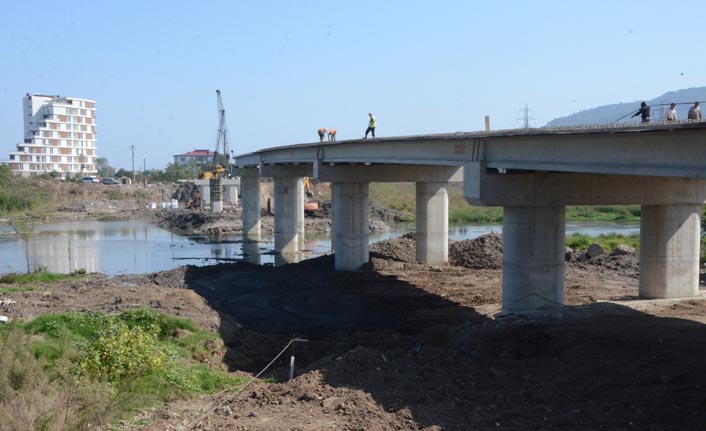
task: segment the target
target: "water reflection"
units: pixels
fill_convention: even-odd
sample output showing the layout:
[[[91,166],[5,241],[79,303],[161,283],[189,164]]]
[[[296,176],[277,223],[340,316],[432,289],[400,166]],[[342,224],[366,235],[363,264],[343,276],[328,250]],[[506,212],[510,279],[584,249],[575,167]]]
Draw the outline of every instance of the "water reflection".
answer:
[[[250,263],[258,265],[262,264],[260,245],[261,235],[252,235],[250,236],[243,236],[242,243],[242,256],[244,260]]]
[[[281,255],[273,252],[273,239],[271,235],[252,237],[234,235],[217,237],[176,235],[160,228],[141,222],[95,222],[67,222],[36,226],[34,234],[27,245],[31,270],[42,265],[52,272],[67,273],[79,269],[111,275],[147,273],[171,269],[183,265],[203,265],[221,262],[245,261],[261,265],[279,265],[296,262],[329,253],[331,248],[330,237],[315,238],[309,237],[299,244],[300,252]],[[25,244],[17,235],[11,234],[11,227],[4,226],[0,232],[0,273],[26,271]],[[627,234],[639,232],[639,225],[567,223],[567,235],[578,232],[594,235],[613,232]],[[482,226],[453,226],[449,228],[449,237],[454,240],[473,238],[491,232],[502,232],[502,225],[486,225]],[[414,230],[414,226],[400,226],[390,232],[370,234],[370,243],[399,236]]]

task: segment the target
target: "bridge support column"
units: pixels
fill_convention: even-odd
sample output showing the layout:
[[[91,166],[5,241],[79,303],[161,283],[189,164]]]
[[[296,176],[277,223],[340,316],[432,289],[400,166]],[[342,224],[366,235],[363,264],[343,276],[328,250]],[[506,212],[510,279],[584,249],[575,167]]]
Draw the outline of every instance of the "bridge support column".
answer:
[[[232,205],[238,205],[238,186],[233,184],[223,184],[223,202]]]
[[[198,185],[200,194],[200,205],[203,209],[206,205],[210,205],[211,200],[210,189],[209,181],[207,179],[205,184],[200,184]]]
[[[699,273],[700,219],[701,205],[641,205],[640,243],[640,271],[639,292],[641,298],[676,298],[698,296]]]
[[[296,177],[274,177],[274,195],[275,251],[282,253],[291,253],[299,251],[299,231],[302,224],[303,212],[303,186],[299,186],[303,179]]]
[[[446,188],[447,183],[425,182],[416,182],[416,257],[417,261],[433,264],[439,264],[448,262],[448,196]]]
[[[261,220],[260,197],[260,176],[241,176],[242,199],[243,235],[254,236],[260,237],[261,232]]]
[[[303,178],[296,178],[296,193],[298,197],[297,204],[297,226],[299,246],[298,247],[299,251],[304,249],[305,232],[305,213],[304,208],[305,200],[304,183]]]
[[[564,304],[564,270],[565,206],[526,206],[524,207],[504,207],[503,218],[503,248],[502,293],[503,310],[510,312],[528,312],[554,308]]]
[[[223,211],[223,200],[222,191],[223,193],[222,180],[219,178],[214,178],[209,180],[210,196],[210,205],[211,213],[219,213]]]
[[[260,251],[259,246],[260,235],[248,235],[244,234],[242,237],[242,252],[244,261],[257,265],[261,265],[261,255]]]
[[[333,194],[334,211],[333,228],[334,232],[333,243],[336,249],[335,258],[335,269],[339,271],[355,271],[369,261],[369,245],[368,241],[369,231],[369,210],[368,203],[369,183],[341,183],[334,183]]]

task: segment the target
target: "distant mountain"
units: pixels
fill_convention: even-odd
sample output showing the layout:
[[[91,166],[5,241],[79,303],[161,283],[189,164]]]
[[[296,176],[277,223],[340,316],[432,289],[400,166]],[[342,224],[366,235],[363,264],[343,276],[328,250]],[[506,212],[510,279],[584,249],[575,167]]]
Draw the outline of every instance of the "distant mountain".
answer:
[[[642,100],[634,101],[635,102],[606,105],[582,111],[568,116],[556,118],[547,123],[546,127],[557,127],[587,124],[605,124],[613,122],[627,114],[636,112],[638,109]],[[692,105],[694,101],[706,101],[706,87],[695,87],[674,91],[668,92],[656,98],[646,101],[651,107],[651,115],[653,120],[662,119],[669,106],[654,106],[659,104],[682,103],[688,103],[683,105],[677,105],[677,113],[679,119],[686,119],[688,109]],[[628,115],[619,122],[639,121],[639,117],[633,118]],[[706,110],[706,105],[702,109]]]

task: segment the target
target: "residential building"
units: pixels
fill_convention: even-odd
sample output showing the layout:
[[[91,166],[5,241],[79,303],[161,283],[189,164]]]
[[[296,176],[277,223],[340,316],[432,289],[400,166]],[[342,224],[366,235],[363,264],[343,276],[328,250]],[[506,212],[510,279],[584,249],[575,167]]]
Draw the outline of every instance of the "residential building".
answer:
[[[9,153],[9,165],[11,170],[24,176],[55,172],[63,177],[97,173],[96,167],[97,149],[96,144],[95,101],[87,99],[36,94],[32,95],[28,94],[23,98],[24,142],[17,145],[17,151]]]
[[[197,149],[186,153],[175,155],[173,155],[174,159],[174,164],[179,165],[185,166],[189,165],[192,160],[199,166],[212,162],[214,157],[214,152],[209,150],[201,149]]]

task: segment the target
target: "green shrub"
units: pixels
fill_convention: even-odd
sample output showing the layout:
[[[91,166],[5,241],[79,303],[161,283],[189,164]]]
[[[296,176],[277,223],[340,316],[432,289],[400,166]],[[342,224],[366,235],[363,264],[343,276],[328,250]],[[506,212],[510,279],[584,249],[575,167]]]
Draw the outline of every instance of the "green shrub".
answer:
[[[92,344],[85,357],[81,360],[80,365],[81,370],[93,378],[112,382],[123,383],[127,377],[131,379],[141,374],[146,374],[165,369],[166,353],[158,346],[156,341],[159,328],[155,326],[148,331],[139,326],[130,328],[126,323],[111,321],[109,326],[101,332],[100,337]]]
[[[238,386],[245,382],[244,378],[234,376],[224,371],[199,363],[203,355],[214,354],[214,346],[224,347],[218,335],[200,330],[187,320],[167,316],[150,309],[135,309],[111,316],[101,312],[50,314],[41,316],[29,323],[16,326],[25,341],[20,350],[25,353],[21,362],[33,365],[33,372],[42,374],[33,379],[63,395],[64,391],[70,394],[60,407],[65,411],[73,411],[77,421],[99,424],[126,417],[129,413],[158,403]],[[10,328],[6,325],[0,327],[0,355],[4,354],[3,341]],[[0,393],[0,415],[14,411],[2,403]],[[0,361],[0,391],[2,391],[2,371],[10,369]],[[36,394],[26,399],[41,399]],[[55,420],[49,417],[48,424],[54,424]]]
[[[566,237],[565,244],[569,247],[575,250],[586,250],[591,244],[596,243],[602,246],[606,251],[611,252],[620,244],[627,245],[639,250],[639,234],[626,235],[611,233],[613,234],[605,234],[597,236],[591,236],[579,233],[575,233]]]

